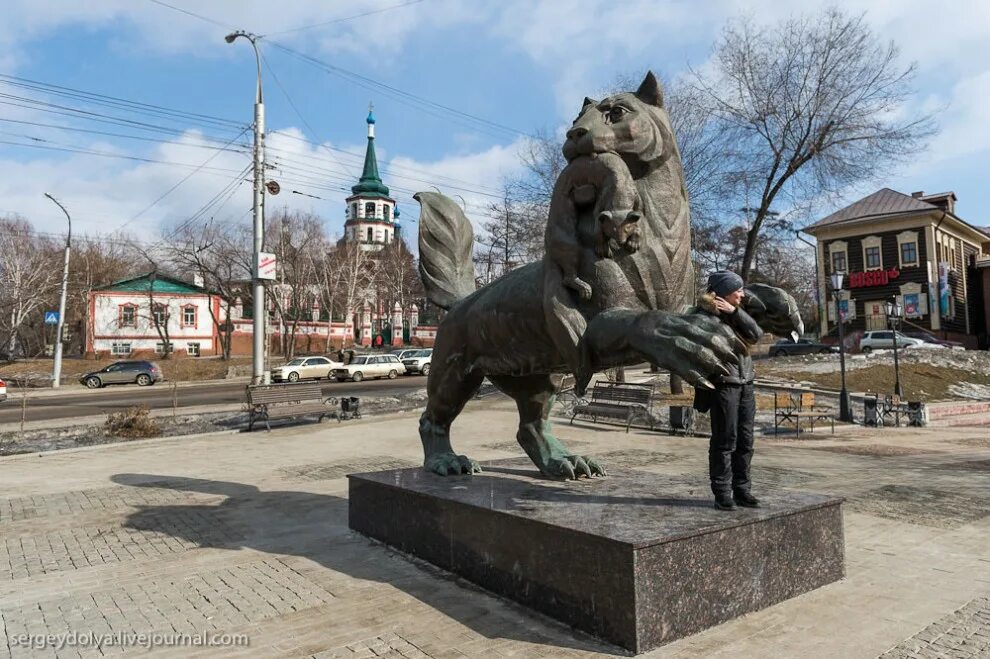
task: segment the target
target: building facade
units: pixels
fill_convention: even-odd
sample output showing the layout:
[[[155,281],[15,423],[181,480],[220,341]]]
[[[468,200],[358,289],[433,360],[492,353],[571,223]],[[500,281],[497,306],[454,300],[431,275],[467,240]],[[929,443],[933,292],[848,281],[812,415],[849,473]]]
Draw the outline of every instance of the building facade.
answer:
[[[804,230],[818,240],[818,291],[830,291],[829,276],[837,270],[846,274],[838,309],[830,293],[824,306],[827,312],[822,321],[823,334],[835,334],[839,314],[846,322],[845,332],[855,341],[864,331],[888,329],[885,302],[895,299],[903,306],[904,331],[926,331],[946,339],[959,341],[970,347],[986,347],[988,320],[987,296],[990,292],[990,235],[955,214],[956,195],[951,192],[932,194],[917,192],[910,195],[884,188],[816,222]]]
[[[217,321],[220,317],[220,299],[199,285],[165,275],[150,273],[94,289],[88,295],[85,354],[99,358],[153,357],[163,355],[167,352],[175,356],[204,356],[218,354]]]

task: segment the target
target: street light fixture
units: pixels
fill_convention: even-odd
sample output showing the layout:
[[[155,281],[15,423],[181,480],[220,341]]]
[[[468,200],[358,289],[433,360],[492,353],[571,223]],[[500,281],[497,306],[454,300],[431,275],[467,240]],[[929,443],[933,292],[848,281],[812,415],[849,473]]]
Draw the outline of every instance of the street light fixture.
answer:
[[[264,384],[269,379],[265,367],[266,327],[266,303],[264,282],[259,278],[260,254],[263,250],[264,236],[264,196],[265,188],[264,173],[265,165],[264,136],[265,126],[260,53],[256,44],[257,36],[241,30],[226,35],[225,40],[229,45],[242,36],[250,42],[256,55],[257,71],[256,101],[254,108],[254,188],[253,243],[253,279],[252,283],[254,306],[253,320],[252,371],[252,384]]]
[[[849,395],[846,385],[845,362],[844,333],[844,319],[840,307],[840,298],[844,277],[844,272],[832,272],[831,277],[832,290],[835,302],[836,316],[840,354],[841,387],[840,392],[840,412],[839,417],[841,421],[850,423],[854,422]]]
[[[892,331],[893,346],[894,354],[895,384],[894,393],[899,399],[903,397],[903,392],[899,374],[899,366],[897,336],[903,316],[903,310],[901,305],[897,303],[896,298],[885,303],[885,309],[889,327]]]

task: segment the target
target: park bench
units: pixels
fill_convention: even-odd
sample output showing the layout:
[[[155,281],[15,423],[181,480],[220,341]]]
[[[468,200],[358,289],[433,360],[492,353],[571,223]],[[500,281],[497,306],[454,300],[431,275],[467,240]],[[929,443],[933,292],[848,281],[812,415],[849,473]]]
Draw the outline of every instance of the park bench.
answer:
[[[776,390],[774,394],[774,420],[775,434],[778,433],[782,424],[793,424],[798,435],[801,431],[801,423],[803,419],[810,424],[810,430],[814,432],[815,422],[821,420],[828,421],[834,435],[834,412],[833,408],[816,404],[814,393],[795,390]]]
[[[594,384],[589,401],[579,401],[571,411],[571,425],[577,416],[591,417],[594,422],[598,422],[599,417],[616,419],[625,421],[626,433],[634,420],[641,419],[653,430],[656,422],[652,409],[655,397],[653,384],[628,383],[607,381],[601,381]]]
[[[270,419],[303,416],[318,415],[320,421],[326,416],[334,415],[329,399],[324,399],[319,382],[307,382],[305,383],[285,383],[262,385],[248,385],[246,389],[247,403],[249,410],[248,432],[252,430],[256,421],[263,420],[268,431],[270,431]]]
[[[920,403],[913,403],[902,401],[892,395],[885,395],[882,399],[879,393],[873,393],[872,397],[868,395],[864,400],[864,425],[877,427],[890,426],[900,426],[902,417],[907,420],[908,425],[917,426],[923,425],[922,413]]]

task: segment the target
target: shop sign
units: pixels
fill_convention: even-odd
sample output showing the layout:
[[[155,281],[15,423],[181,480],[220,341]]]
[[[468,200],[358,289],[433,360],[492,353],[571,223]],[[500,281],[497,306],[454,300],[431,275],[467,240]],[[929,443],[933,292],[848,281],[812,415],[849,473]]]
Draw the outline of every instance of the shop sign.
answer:
[[[876,270],[850,273],[848,277],[849,284],[849,288],[858,288],[884,285],[888,284],[890,280],[899,278],[900,271],[896,268],[892,268],[888,270]]]

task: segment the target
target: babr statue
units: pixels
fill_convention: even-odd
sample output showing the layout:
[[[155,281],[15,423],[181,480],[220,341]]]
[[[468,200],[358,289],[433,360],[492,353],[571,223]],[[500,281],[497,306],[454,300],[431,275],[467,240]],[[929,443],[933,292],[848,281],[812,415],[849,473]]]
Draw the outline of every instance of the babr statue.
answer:
[[[454,451],[450,438],[450,426],[486,378],[516,401],[519,415],[517,442],[544,475],[568,478],[605,475],[605,468],[595,459],[570,452],[552,433],[549,415],[557,389],[555,374],[574,372],[580,394],[596,370],[646,361],[674,372],[695,386],[712,387],[709,378],[734,366],[747,348],[725,324],[705,315],[677,313],[694,298],[694,273],[690,257],[689,206],[679,154],[657,79],[649,72],[637,91],[615,95],[598,102],[587,98],[562,147],[568,163],[554,190],[546,236],[547,253],[543,260],[514,269],[489,285],[476,289],[473,262],[473,230],[458,204],[438,193],[420,191],[420,272],[429,300],[449,311],[438,328],[428,385],[428,403],[419,423],[426,469],[441,475],[480,472],[477,462]],[[786,334],[801,323],[792,297],[777,288],[749,286],[746,291],[754,319],[767,331]]]

